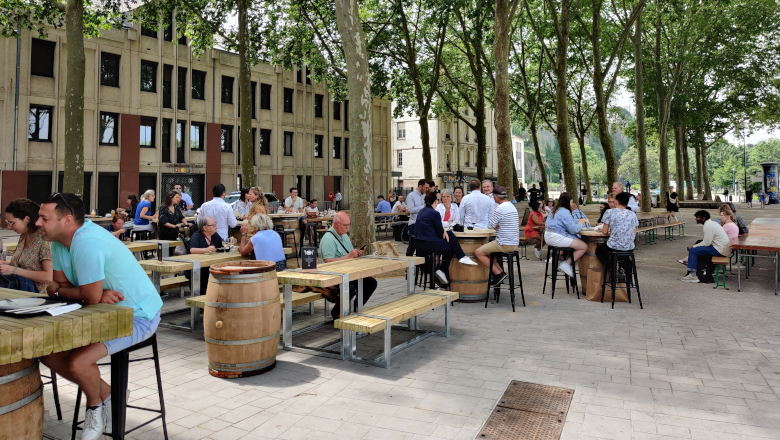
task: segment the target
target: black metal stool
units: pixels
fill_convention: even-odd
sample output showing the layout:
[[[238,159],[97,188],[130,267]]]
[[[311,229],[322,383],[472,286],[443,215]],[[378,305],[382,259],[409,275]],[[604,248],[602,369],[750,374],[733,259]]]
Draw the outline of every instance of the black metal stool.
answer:
[[[488,290],[485,302],[485,308],[487,308],[490,290],[492,288],[494,293],[494,299],[498,304],[500,293],[500,287],[492,287],[492,282],[494,275],[491,271],[495,260],[498,259],[499,263],[503,271],[503,262],[505,257],[508,262],[508,273],[510,297],[513,313],[515,310],[515,284],[513,262],[516,267],[523,306],[525,307],[524,293],[520,265],[520,253],[516,250],[511,252],[495,252],[490,254],[490,265],[488,269],[489,273],[488,284]]]
[[[43,382],[42,385],[46,385],[51,384],[56,412],[58,420],[62,420],[62,414],[59,399],[58,389],[57,384],[57,375],[54,371],[50,371],[51,376],[48,376],[41,373],[41,377],[45,379],[49,379],[49,382]]]
[[[296,260],[298,263],[299,268],[300,266],[299,255],[301,248],[295,236],[296,229],[285,229],[283,225],[274,225],[274,231],[277,232],[282,240],[283,246],[286,247],[287,245],[287,237],[291,235],[293,239]]]
[[[131,237],[131,241],[145,240],[149,240],[153,239],[153,231],[147,230],[132,230]]]
[[[157,381],[160,410],[145,408],[126,404],[126,402],[114,400],[114,392],[112,392],[112,410],[116,404],[127,407],[161,414],[152,419],[130,430],[124,432],[125,435],[138,429],[158,419],[162,420],[164,438],[168,440],[165,412],[156,335],[156,333],[149,338],[139,343],[112,355],[110,363],[98,364],[100,366],[111,365],[111,390],[127,390],[129,363],[150,360],[154,360]],[[79,387],[76,401],[72,427],[72,436],[71,440],[75,440],[77,430],[82,430],[80,426],[84,421],[78,421],[82,392]],[[153,353],[152,357],[129,360],[130,353],[151,346]],[[125,411],[120,411],[120,420],[113,416],[112,428],[118,427],[125,428]],[[122,393],[122,400],[126,400],[126,394]],[[105,436],[113,433],[104,433]]]
[[[544,294],[546,290],[547,278],[551,279],[552,287],[552,298],[554,299],[555,286],[558,278],[558,273],[561,272],[558,266],[560,260],[559,255],[563,252],[563,261],[565,261],[567,256],[572,256],[572,267],[573,277],[571,281],[572,287],[576,293],[578,299],[580,299],[578,287],[576,279],[577,272],[576,267],[576,262],[573,258],[573,249],[568,247],[556,247],[548,245],[547,258],[546,263],[544,284],[542,293]],[[564,273],[564,280],[566,285],[567,295],[569,292],[569,277]],[[551,261],[553,266],[553,273],[548,275],[549,268]]]
[[[641,310],[643,308],[639,289],[634,252],[633,250],[625,251],[612,250],[610,254],[610,262],[609,266],[606,270],[602,284],[602,293],[601,302],[604,302],[605,289],[607,282],[611,286],[612,298],[612,308],[614,309],[616,289],[617,284],[624,284],[627,291],[629,305],[631,302],[631,286],[636,288]],[[625,280],[621,282],[617,276],[620,261],[623,261],[625,266]],[[609,282],[606,280],[609,276]]]
[[[423,265],[415,267],[415,285],[419,286],[424,289],[425,289],[428,284],[430,289],[435,289],[435,278],[436,256],[439,254],[431,253],[422,253],[418,251],[416,253],[418,257],[425,257],[425,262]]]

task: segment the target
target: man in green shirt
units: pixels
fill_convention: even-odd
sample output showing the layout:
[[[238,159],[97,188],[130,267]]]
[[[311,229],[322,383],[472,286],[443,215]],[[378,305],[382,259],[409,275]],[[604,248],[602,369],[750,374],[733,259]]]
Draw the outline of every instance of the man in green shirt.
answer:
[[[333,225],[323,236],[320,242],[319,251],[324,263],[344,260],[361,257],[364,253],[362,250],[354,249],[348,234],[351,223],[349,216],[343,211],[337,213],[334,218]],[[377,287],[377,281],[372,277],[363,278],[363,305],[367,302]],[[357,301],[358,281],[350,281],[350,299],[354,299],[353,310],[357,310]],[[335,319],[340,318],[340,296],[332,299],[334,306],[331,312],[331,316]]]

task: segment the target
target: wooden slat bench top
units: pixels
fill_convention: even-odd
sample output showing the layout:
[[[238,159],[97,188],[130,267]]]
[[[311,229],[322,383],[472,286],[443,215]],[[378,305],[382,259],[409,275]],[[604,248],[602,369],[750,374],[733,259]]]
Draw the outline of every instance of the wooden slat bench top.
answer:
[[[225,253],[201,254],[192,254],[174,257],[173,258],[200,262],[201,268],[207,267],[213,264],[232,261],[247,260],[247,257],[243,257],[237,252],[229,252]],[[160,261],[156,259],[139,261],[139,263],[144,269],[159,272],[162,274],[171,274],[192,269],[192,264],[187,262],[179,261],[172,261],[168,260]]]
[[[292,305],[295,307],[323,299],[322,294],[315,292],[302,292],[304,293],[292,292]],[[185,304],[192,307],[203,308],[205,307],[206,295],[202,295],[194,297],[187,297],[185,300]],[[282,310],[285,307],[283,294],[280,294],[280,302]]]
[[[175,276],[177,277],[162,278],[160,281],[160,290],[162,291],[176,289],[180,287],[190,286],[190,280],[184,276]]]
[[[150,251],[154,251],[158,249],[158,244],[165,243],[169,244],[170,253],[173,254],[173,248],[183,244],[180,240],[175,240],[171,241],[165,240],[145,240],[143,241],[137,241],[126,244],[126,247],[132,252]]]
[[[458,292],[426,290],[428,292],[447,296],[439,296],[420,294],[414,294],[374,307],[364,310],[360,313],[390,318],[393,325],[420,314],[431,309],[445,304],[449,301],[453,301],[459,298]],[[353,314],[335,321],[334,326],[341,329],[370,334],[386,329],[386,320]]]
[[[712,263],[716,265],[726,265],[730,262],[730,258],[726,257],[712,257]]]
[[[409,268],[409,259],[416,265],[424,264],[424,257],[407,257],[401,256],[400,259],[391,259],[367,257],[332,262],[318,265],[317,271],[335,272],[349,275],[351,281],[401,269]],[[305,286],[325,288],[342,283],[342,277],[337,275],[291,271],[277,272],[278,283],[283,284],[289,284],[297,286]]]

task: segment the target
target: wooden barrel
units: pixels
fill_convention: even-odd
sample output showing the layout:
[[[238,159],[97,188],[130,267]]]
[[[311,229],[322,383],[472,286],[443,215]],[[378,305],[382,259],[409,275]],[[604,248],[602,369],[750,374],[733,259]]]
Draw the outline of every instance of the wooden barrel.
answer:
[[[209,363],[209,371],[212,376],[224,378],[237,378],[260,374],[269,371],[275,367],[277,350],[281,325],[281,310],[275,263],[268,261],[237,261],[216,264],[211,266],[204,310],[204,333]]]
[[[583,236],[583,240],[588,244],[587,250],[583,257],[578,261],[581,284],[581,287],[585,294],[586,299],[593,301],[601,301],[601,290],[605,269],[601,262],[596,256],[596,249],[599,244],[607,242],[608,237],[594,236]],[[627,302],[627,292],[625,288],[616,288],[616,302]],[[611,301],[611,288],[606,286],[604,296],[604,302]]]
[[[43,437],[44,407],[42,392],[43,388],[37,360],[33,359],[0,366],[0,440],[39,440]]]
[[[489,273],[487,267],[481,264],[477,264],[477,266],[467,266],[458,262],[455,257],[451,261],[449,271],[450,291],[459,292],[459,301],[464,302],[484,302],[487,294]],[[465,254],[476,261],[475,250],[483,245],[487,242],[487,238],[470,238],[460,237],[458,240]]]
[[[275,218],[272,220],[274,225],[280,225],[284,227],[284,229],[292,229],[296,232],[294,232],[295,243],[292,235],[288,235],[286,239],[286,243],[284,243],[284,247],[296,249],[295,242],[296,241],[300,247],[301,241],[301,236],[299,224],[299,217],[292,216],[290,217],[285,217]],[[299,214],[299,216],[303,216],[303,214]]]

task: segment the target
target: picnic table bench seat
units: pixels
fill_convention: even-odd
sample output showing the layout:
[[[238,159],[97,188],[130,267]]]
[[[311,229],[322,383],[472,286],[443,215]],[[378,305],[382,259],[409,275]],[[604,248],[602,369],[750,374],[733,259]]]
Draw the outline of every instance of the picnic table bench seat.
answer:
[[[180,289],[191,284],[188,278],[184,276],[174,276],[176,277],[162,278],[160,281],[160,290],[163,291],[169,290]]]

